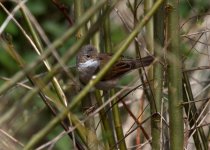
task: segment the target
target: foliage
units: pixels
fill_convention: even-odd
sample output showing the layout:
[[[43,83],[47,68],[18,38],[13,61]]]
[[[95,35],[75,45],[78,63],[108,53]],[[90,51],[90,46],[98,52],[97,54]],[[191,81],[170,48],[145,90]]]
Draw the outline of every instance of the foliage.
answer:
[[[173,62],[174,56],[173,49],[169,52],[170,47],[173,41],[169,36],[170,11],[174,10],[173,6],[160,0],[147,11],[143,12],[146,2],[141,0],[115,2],[103,0],[96,2],[92,0],[87,1],[59,0],[30,0],[22,1],[14,0],[0,2],[0,53],[0,136],[2,140],[0,144],[0,149],[11,149],[15,147],[21,149],[29,149],[33,148],[42,149],[72,149],[76,147],[80,149],[86,148],[93,149],[113,149],[117,147],[121,149],[133,149],[133,145],[138,148],[146,149],[151,146],[155,149],[168,147],[169,130],[172,131],[168,118],[168,111],[173,113],[174,109],[168,110],[168,104],[171,109],[169,84],[171,80],[178,81],[173,76],[169,79],[167,71],[168,64],[177,67]],[[185,129],[182,133],[184,137],[184,146],[188,148],[207,149],[209,136],[209,88],[208,84],[209,78],[209,34],[208,27],[210,22],[209,14],[210,2],[206,0],[200,1],[194,0],[190,1],[180,0],[178,11],[180,19],[178,33],[180,40],[179,48],[181,55],[174,58],[183,63],[179,75],[183,77],[183,82],[179,85],[182,89],[182,100],[178,107],[185,113],[180,118],[184,120]],[[128,57],[139,57],[151,54],[155,59],[154,63],[147,68],[141,68],[140,72],[134,71],[120,78],[119,85],[114,90],[106,91],[100,91],[92,88],[124,51]],[[113,58],[97,76],[95,80],[84,86],[79,83],[78,75],[75,69],[75,57],[80,48],[87,43],[91,43],[101,51],[113,53]],[[162,18],[164,23],[163,32],[153,31],[157,22],[152,22],[151,16]],[[20,27],[11,18],[3,30],[3,25],[9,16],[6,10],[11,13],[16,6],[20,8],[13,14]],[[159,145],[155,147],[150,143],[155,141],[153,124],[158,125]],[[161,4],[167,12],[157,17],[157,11]],[[160,101],[158,102],[156,87],[158,82],[161,83],[160,95]],[[150,38],[149,23],[153,25],[152,30],[155,36]],[[159,79],[153,66],[161,73],[163,78]],[[163,45],[157,42],[162,35],[164,38]],[[159,103],[161,109],[153,108]],[[41,148],[46,143],[50,144],[45,147]],[[149,47],[154,47],[153,51]],[[23,6],[19,7],[21,2]],[[21,31],[21,27],[25,32]]]

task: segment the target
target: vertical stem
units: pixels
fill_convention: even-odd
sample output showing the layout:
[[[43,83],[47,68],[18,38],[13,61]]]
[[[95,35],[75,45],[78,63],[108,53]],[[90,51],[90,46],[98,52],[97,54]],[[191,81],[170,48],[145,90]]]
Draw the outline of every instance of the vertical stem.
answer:
[[[99,112],[100,118],[101,121],[102,119],[101,131],[102,129],[102,135],[105,135],[105,137],[109,137],[105,139],[103,143],[104,143],[104,148],[105,150],[109,150],[112,145],[113,147],[114,143],[114,137],[111,131],[111,128],[109,123],[105,112],[106,112],[105,109],[103,109]],[[93,46],[98,50],[96,51],[100,52],[100,32],[98,32],[100,31],[96,32],[94,36],[93,36],[91,41]],[[102,99],[103,97],[101,95],[99,90],[96,90],[95,92],[95,96],[98,106],[99,106],[103,105],[103,101]],[[99,13],[95,14],[94,15],[91,19],[91,24],[95,24],[93,23],[98,19]],[[91,4],[94,5],[95,5],[95,4],[97,0],[91,0]],[[107,15],[106,19],[108,17]]]
[[[146,27],[146,35],[145,40],[146,38],[146,45],[148,50],[152,55],[154,52],[154,23],[153,18],[152,16],[148,22],[145,27]],[[153,4],[153,0],[147,0],[145,1],[144,2],[144,10],[145,14],[150,11],[150,8],[151,10]],[[153,76],[153,72],[152,68],[151,68],[148,73],[148,79],[151,80],[152,80]]]
[[[84,13],[84,9],[83,4],[84,2],[81,0],[74,0],[74,9],[75,21],[79,20]],[[78,30],[78,32],[76,36],[77,39],[79,39],[84,36],[85,32],[85,24],[84,26],[79,29],[81,30]]]
[[[154,70],[149,70],[148,75],[149,80],[155,79],[154,80],[152,90],[154,97],[154,98],[150,100],[151,112],[152,116],[151,123],[151,127],[152,145],[152,149],[157,150],[161,149],[161,142],[162,144],[161,135],[161,127],[160,125],[161,117],[157,115],[152,115],[156,113],[162,114],[161,113],[161,107],[162,93],[163,73],[163,68],[161,64],[159,63],[155,63],[153,68],[150,68]],[[164,16],[163,9],[164,11],[163,4],[162,4],[155,14],[155,26],[152,17],[146,26],[146,39],[147,49],[156,57],[161,57],[162,55],[163,54],[158,53],[163,46],[164,44]],[[144,1],[144,5],[145,13],[147,13],[151,8],[153,4],[153,0],[146,0],[148,1]],[[156,49],[154,51],[154,44]]]
[[[112,101],[113,107],[112,112],[113,116],[112,116],[114,120],[114,124],[117,138],[117,141],[119,141],[122,140],[119,145],[120,150],[124,150],[128,149],[126,147],[125,140],[123,140],[121,139],[124,139],[123,128],[122,130],[122,125],[121,114],[120,116],[118,105],[115,104],[117,100],[115,99],[116,100]],[[111,37],[110,24],[110,20],[109,16],[107,16],[104,23],[104,36],[105,42],[104,40],[105,48],[106,52],[112,52],[112,46]],[[110,1],[108,0],[106,5],[105,8],[110,7]],[[115,93],[115,92],[113,89],[110,94],[110,95],[114,95]],[[114,133],[114,129],[113,132],[111,133]]]
[[[167,5],[168,11],[168,23],[167,27],[168,31],[168,41],[169,45],[168,50],[170,54],[171,55],[167,55],[168,63],[168,78],[169,108],[169,116],[170,136],[170,148],[171,150],[184,149],[184,136],[183,115],[183,111],[181,103],[183,102],[182,85],[182,71],[181,54],[179,42],[179,21],[178,4],[178,0],[169,0],[168,7]]]
[[[100,39],[100,35],[99,31],[97,32],[93,35],[91,42],[92,42],[92,43],[98,51],[99,53],[100,48],[99,47],[100,41],[99,43]],[[99,14],[97,13],[95,14],[94,15],[91,19],[91,24],[94,24],[94,21],[95,23],[98,18]],[[96,0],[91,0],[91,5],[96,5],[94,4],[98,1]]]
[[[148,21],[146,25],[145,26],[146,30],[146,34],[145,38],[146,42],[146,46],[149,52],[150,51],[152,55],[154,52],[154,28],[153,17],[151,17]],[[153,96],[152,95],[152,90],[150,87],[149,90],[144,82],[144,78],[143,73],[144,75],[144,70],[142,69],[138,71],[143,85],[143,88],[145,95],[150,103],[151,109],[151,114],[152,114],[157,111],[156,110]],[[144,1],[144,14],[147,14],[150,10],[152,8],[153,2],[152,0],[148,0]],[[138,1],[136,0],[134,2],[134,25],[136,26],[138,19],[137,12],[138,5]],[[136,52],[139,58],[141,56],[139,46],[137,41],[135,41],[135,46]],[[148,78],[146,79],[152,80],[153,76],[153,70],[151,67],[150,70],[148,72]],[[151,122],[151,132],[153,132],[153,129],[154,127],[152,123],[154,122]],[[154,120],[154,118],[151,119]]]
[[[113,100],[112,104],[116,104],[114,105],[113,106],[113,115],[115,128],[116,132],[117,140],[122,142],[119,143],[119,149],[122,150],[126,150],[127,148],[126,149],[126,144],[124,139],[124,135],[122,125],[122,121],[119,108],[117,104],[116,105],[117,99]],[[112,92],[112,95],[116,94],[115,93],[114,89]]]
[[[154,49],[154,23],[153,18],[152,16],[148,22],[145,27],[146,27],[146,38],[145,36],[146,40],[146,45],[148,50],[152,53],[153,53]],[[145,14],[151,9],[153,4],[153,0],[147,0],[145,1],[144,2],[144,10]],[[152,71],[151,72],[152,74]]]
[[[105,132],[103,133],[106,133],[107,140],[109,144],[109,147],[111,147],[115,145],[115,140],[113,134],[111,134],[112,132],[112,130],[108,121],[105,109],[103,109],[99,112],[100,114],[100,118],[102,121],[102,122],[104,129]],[[100,92],[98,90],[94,93],[96,94],[96,99],[99,106],[103,105],[103,101],[102,103]],[[106,147],[108,146],[106,145],[105,145]]]
[[[88,133],[84,135],[86,136],[85,139],[87,141],[85,141],[89,148],[93,149],[98,149],[98,145],[93,145],[96,139],[92,138],[93,133],[96,134],[95,131],[95,124],[94,117],[90,117],[84,124],[87,129]],[[75,17],[75,21],[78,21],[84,13],[84,2],[81,0],[74,0],[74,4],[75,10],[74,9]],[[82,100],[82,105],[84,112],[89,108],[92,107],[93,93],[89,92],[87,96]],[[77,39],[79,39],[83,37],[85,35],[87,30],[86,31],[85,24],[81,27],[76,36]]]
[[[164,2],[157,11],[154,16],[154,35],[155,43],[154,56],[157,58],[162,59],[163,53],[161,50],[164,45],[164,16],[165,12],[164,7]],[[151,111],[152,115],[156,111],[160,114],[161,114],[161,107],[163,84],[163,66],[159,63],[155,63],[153,69],[154,73],[153,76],[154,80],[153,84],[154,102],[155,100],[156,109],[155,111],[153,104],[152,106],[151,104]],[[152,148],[157,150],[162,149],[162,144],[161,146],[162,141],[161,132],[162,127],[161,126],[161,118],[159,117],[154,118],[154,116],[151,121],[151,125],[152,141]]]
[[[104,23],[103,29],[104,31],[104,39],[105,51],[107,52],[111,52],[112,50],[111,38],[110,25],[110,20],[109,15],[108,15],[105,20]],[[109,4],[109,0],[107,0],[107,2],[104,9],[105,11],[105,9],[110,7]]]
[[[106,53],[112,52],[111,38],[110,27],[110,20],[109,15],[107,15],[103,24],[104,41],[104,45],[105,49],[104,52],[108,52]],[[112,111],[108,111],[110,112],[107,112],[106,117],[107,115],[107,120],[109,120],[108,124],[107,124],[109,127],[109,133],[113,135],[110,135],[111,138],[112,136],[112,144],[116,141],[115,140],[114,136],[115,130],[113,128],[113,115]],[[105,91],[103,91],[104,97],[105,100],[109,99],[109,96],[111,96],[111,92]],[[109,2],[111,1],[107,0],[106,4],[103,9],[105,10],[110,7]],[[111,144],[110,140],[109,143],[110,147],[113,147],[114,145],[111,145]],[[107,108],[108,109],[109,105]]]

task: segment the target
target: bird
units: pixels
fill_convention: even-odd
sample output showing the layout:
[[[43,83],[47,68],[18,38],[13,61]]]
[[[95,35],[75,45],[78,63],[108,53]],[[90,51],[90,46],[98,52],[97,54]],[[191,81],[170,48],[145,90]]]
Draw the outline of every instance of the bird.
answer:
[[[113,54],[107,53],[99,53],[96,48],[93,45],[90,44],[83,46],[78,53],[76,57],[76,66],[79,77],[80,82],[84,85],[88,84],[88,83],[92,78],[95,75],[106,65],[111,58],[112,58]],[[154,57],[152,56],[147,56],[140,59],[136,59],[128,58],[124,56],[121,56],[114,64],[105,74],[102,78],[94,87],[100,90],[108,90],[114,88],[117,84],[119,79],[125,74],[131,71],[132,70],[148,66],[154,61]]]

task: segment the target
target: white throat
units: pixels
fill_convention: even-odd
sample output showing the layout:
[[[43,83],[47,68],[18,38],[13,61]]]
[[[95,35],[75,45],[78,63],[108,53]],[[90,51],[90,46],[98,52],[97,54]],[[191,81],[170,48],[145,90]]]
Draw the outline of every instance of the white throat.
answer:
[[[87,62],[80,63],[78,64],[78,68],[80,80],[84,83],[88,83],[89,81],[96,72],[96,71],[100,65],[100,62],[97,60],[91,59],[89,60],[85,61]]]
[[[97,60],[91,59],[89,60],[87,60],[87,61],[83,63],[79,63],[79,67],[82,68],[86,68],[90,67],[97,68],[99,66],[99,62]]]

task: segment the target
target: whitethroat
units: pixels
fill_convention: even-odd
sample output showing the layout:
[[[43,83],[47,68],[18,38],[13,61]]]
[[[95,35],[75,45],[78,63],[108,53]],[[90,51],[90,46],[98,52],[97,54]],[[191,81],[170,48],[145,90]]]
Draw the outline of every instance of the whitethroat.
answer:
[[[112,54],[104,53],[98,53],[96,48],[94,46],[90,45],[85,45],[87,46],[82,47],[77,56],[76,60],[76,64],[79,75],[79,78],[82,84],[87,84],[92,78],[95,75],[105,66],[112,57]],[[132,59],[121,56],[110,69],[95,86],[98,89],[104,90],[108,90],[115,87],[119,78],[126,73],[132,70],[137,69],[141,67],[149,66],[153,61],[155,59],[151,56],[147,56],[143,58],[139,59]]]

